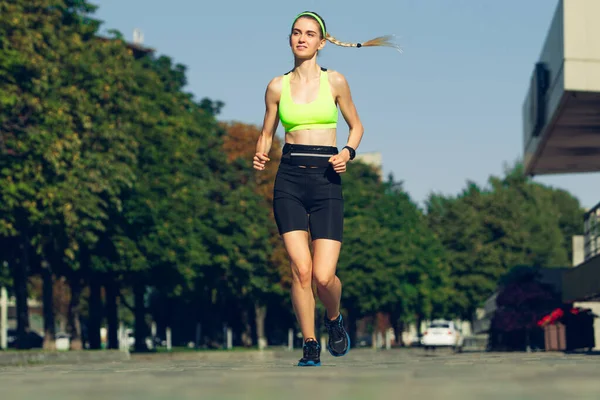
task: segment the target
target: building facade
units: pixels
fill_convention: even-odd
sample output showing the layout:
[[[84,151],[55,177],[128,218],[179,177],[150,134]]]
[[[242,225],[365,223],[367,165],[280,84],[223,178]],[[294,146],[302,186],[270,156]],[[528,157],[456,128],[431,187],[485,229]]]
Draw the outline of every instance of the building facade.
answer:
[[[600,170],[600,0],[559,0],[537,63],[533,66],[530,84],[523,105],[523,144],[525,171],[529,176],[555,174],[596,172]],[[576,265],[565,272],[563,284],[563,301],[568,302],[591,301],[600,300],[600,277],[599,236],[600,204],[587,211],[582,218],[584,229],[584,246],[583,257],[578,258]]]
[[[523,146],[525,171],[529,176],[554,174],[600,172],[600,0],[559,0],[537,63],[533,66],[530,83],[523,105]],[[581,216],[585,235],[573,238],[573,266],[562,273],[562,297],[564,302],[591,309],[596,314],[600,314],[600,203]],[[600,344],[600,319],[595,319],[596,350]],[[591,184],[595,183],[591,177]]]

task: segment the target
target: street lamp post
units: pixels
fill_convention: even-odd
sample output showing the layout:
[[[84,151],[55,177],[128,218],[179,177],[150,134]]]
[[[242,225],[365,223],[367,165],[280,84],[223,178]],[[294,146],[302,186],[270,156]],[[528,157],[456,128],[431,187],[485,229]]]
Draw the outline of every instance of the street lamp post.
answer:
[[[8,296],[6,288],[2,287],[0,290],[0,348],[7,350],[8,345],[8,338],[7,334],[8,324]]]

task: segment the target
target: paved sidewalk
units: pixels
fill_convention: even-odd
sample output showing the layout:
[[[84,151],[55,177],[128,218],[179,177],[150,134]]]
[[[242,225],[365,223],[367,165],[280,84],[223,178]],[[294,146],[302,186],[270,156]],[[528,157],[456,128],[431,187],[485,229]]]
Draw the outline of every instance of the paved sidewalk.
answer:
[[[453,354],[449,352],[426,353],[422,349],[377,351],[359,349],[351,351],[346,357],[336,359],[325,352],[322,356],[323,367],[309,368],[294,367],[301,351],[230,352],[210,352],[145,355],[133,355],[130,361],[99,364],[57,365],[0,368],[0,397],[8,399],[76,400],[165,399],[173,400],[184,399],[340,399],[349,400],[404,399],[483,400],[506,399],[514,400],[527,399],[600,399],[600,356],[588,355],[565,355],[561,353],[475,353]]]

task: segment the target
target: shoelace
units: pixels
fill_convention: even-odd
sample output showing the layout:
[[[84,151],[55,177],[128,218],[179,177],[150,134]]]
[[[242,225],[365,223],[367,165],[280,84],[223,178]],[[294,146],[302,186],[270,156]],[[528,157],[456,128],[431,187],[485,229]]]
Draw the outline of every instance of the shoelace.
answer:
[[[318,354],[318,345],[315,341],[314,345],[312,342],[309,342],[304,345],[303,354],[304,352],[304,358],[315,358]]]
[[[333,336],[334,340],[338,340],[345,336],[343,327],[342,326],[339,321],[333,321],[328,324],[332,333],[330,334]]]

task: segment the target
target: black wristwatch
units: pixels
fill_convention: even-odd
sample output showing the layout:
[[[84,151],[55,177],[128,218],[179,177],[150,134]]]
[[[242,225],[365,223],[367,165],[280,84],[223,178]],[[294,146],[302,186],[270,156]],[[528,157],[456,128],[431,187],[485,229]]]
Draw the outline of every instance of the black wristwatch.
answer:
[[[350,154],[350,160],[353,160],[355,158],[356,154],[356,150],[349,146],[345,146],[342,150],[347,148]]]

